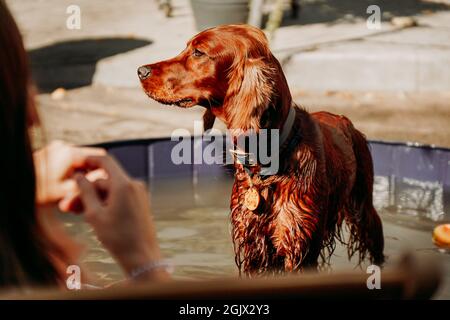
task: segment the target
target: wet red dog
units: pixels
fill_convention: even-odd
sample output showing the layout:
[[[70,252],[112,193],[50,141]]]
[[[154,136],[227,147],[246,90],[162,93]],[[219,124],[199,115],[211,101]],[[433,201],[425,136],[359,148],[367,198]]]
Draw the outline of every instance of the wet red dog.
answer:
[[[248,275],[302,270],[307,267],[318,267],[319,262],[327,262],[335,247],[336,240],[347,243],[350,258],[357,251],[361,262],[367,255],[373,263],[380,264],[384,261],[384,241],[381,221],[372,203],[373,167],[371,155],[365,138],[346,117],[323,112],[310,114],[293,103],[286,79],[279,63],[270,51],[266,37],[259,29],[244,25],[228,25],[210,29],[202,32],[189,41],[185,50],[172,59],[140,67],[137,71],[143,87],[148,96],[162,103],[177,105],[184,108],[200,105],[205,107],[204,124],[206,130],[212,126],[216,117],[220,119],[231,129],[253,130],[257,132],[261,129],[278,129],[285,138],[280,142],[279,155],[280,163],[278,172],[274,175],[262,176],[260,171],[262,167],[258,164],[249,167],[244,163],[236,161],[235,181],[231,198],[231,214],[236,260],[239,270]],[[348,225],[349,235],[345,240],[341,230],[344,222]]]

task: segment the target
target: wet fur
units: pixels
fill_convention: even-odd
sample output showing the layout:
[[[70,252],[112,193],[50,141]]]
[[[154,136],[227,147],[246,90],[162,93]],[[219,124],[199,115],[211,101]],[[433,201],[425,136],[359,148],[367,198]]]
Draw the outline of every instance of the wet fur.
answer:
[[[282,129],[291,107],[296,107],[296,118],[292,134],[300,134],[301,138],[296,146],[280,155],[280,168],[277,174],[262,180],[256,173],[253,183],[260,192],[262,203],[255,212],[250,211],[243,205],[245,192],[249,189],[249,176],[240,163],[235,164],[235,178],[231,198],[231,211],[232,233],[237,265],[240,271],[249,276],[265,274],[301,271],[308,267],[315,268],[329,260],[337,241],[347,243],[349,258],[357,253],[360,262],[367,257],[374,263],[381,264],[384,260],[384,241],[381,221],[372,204],[373,168],[371,155],[365,138],[347,118],[325,112],[309,113],[300,107],[293,105],[289,88],[280,64],[270,51],[266,37],[259,29],[244,25],[226,25],[206,30],[190,40],[185,50],[175,58],[148,66],[153,70],[152,77],[142,81],[143,88],[149,96],[159,101],[175,103],[181,99],[191,98],[193,104],[205,106],[204,129],[212,128],[216,117],[220,118],[232,132],[266,129]],[[190,53],[196,48],[203,50],[207,57],[193,58]],[[344,239],[342,230],[345,222],[348,226],[349,238]],[[260,167],[251,168],[257,173]],[[173,82],[169,87],[167,81]]]

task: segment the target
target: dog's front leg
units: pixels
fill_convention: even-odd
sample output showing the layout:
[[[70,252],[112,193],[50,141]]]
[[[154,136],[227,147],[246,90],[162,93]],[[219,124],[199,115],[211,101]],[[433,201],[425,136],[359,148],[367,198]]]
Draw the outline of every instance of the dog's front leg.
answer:
[[[318,258],[320,254],[321,246],[321,238],[318,229],[320,223],[319,219],[320,215],[317,211],[310,209],[303,205],[299,206],[294,202],[284,203],[273,222],[273,242],[279,256],[284,257],[284,267],[286,272],[290,272],[303,271],[304,268],[312,268],[317,267]]]

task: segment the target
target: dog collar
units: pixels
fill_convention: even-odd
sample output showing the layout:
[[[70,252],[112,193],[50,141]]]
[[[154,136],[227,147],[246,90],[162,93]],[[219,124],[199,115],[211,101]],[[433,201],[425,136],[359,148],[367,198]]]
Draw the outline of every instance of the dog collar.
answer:
[[[295,107],[291,107],[289,111],[288,116],[282,129],[280,139],[280,143],[279,145],[280,147],[284,145],[291,133],[293,125],[295,121],[295,116],[296,112],[295,111]]]
[[[284,124],[282,128],[281,133],[279,139],[279,149],[280,155],[283,147],[286,143],[291,134],[292,129],[295,121],[296,115],[295,107],[293,105],[289,111],[288,115]],[[230,149],[229,151],[233,154],[236,162],[243,165],[247,172],[249,170],[248,166],[249,167],[257,165],[257,155],[239,150]],[[270,175],[270,169],[265,167],[261,166],[259,174],[262,175]]]

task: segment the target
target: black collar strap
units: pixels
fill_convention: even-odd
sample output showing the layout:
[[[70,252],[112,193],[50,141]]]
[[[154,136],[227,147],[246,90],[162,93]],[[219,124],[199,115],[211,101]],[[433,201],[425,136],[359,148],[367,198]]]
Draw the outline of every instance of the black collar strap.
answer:
[[[279,147],[279,155],[283,154],[291,149],[297,145],[301,138],[300,133],[297,127],[293,135],[292,133],[296,118],[296,107],[292,106],[289,111],[288,115],[281,131]],[[236,162],[243,165],[243,167],[249,175],[250,177],[253,175],[249,167],[258,165],[257,160],[257,156],[252,153],[247,153],[240,150],[235,150],[231,149],[230,151],[233,155]],[[274,173],[270,171],[270,167],[261,166],[260,170],[259,175],[266,176],[273,175]]]

